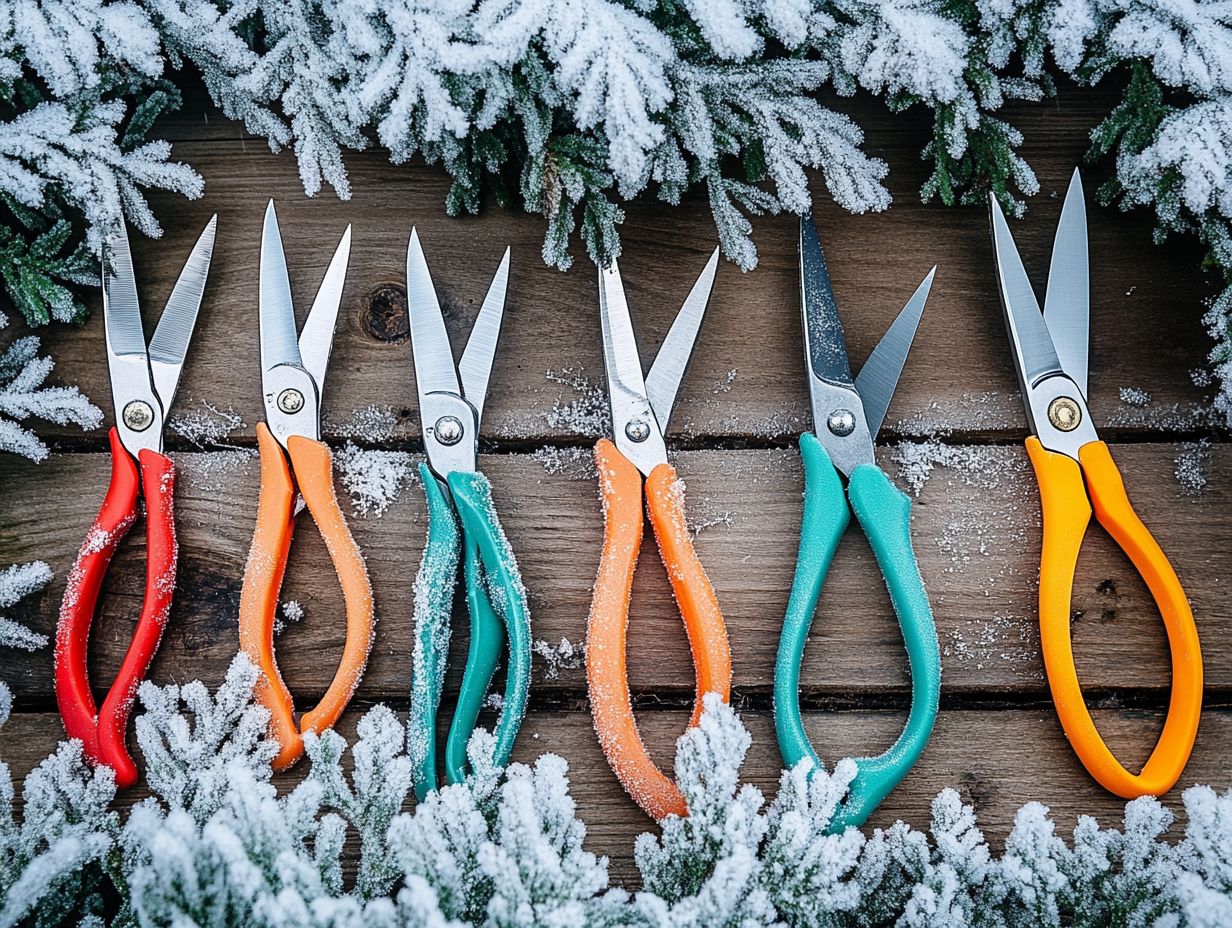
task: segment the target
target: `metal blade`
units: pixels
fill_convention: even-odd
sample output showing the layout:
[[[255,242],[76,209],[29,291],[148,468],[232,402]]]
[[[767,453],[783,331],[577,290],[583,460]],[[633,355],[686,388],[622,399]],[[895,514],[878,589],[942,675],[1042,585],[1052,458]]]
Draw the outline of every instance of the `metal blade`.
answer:
[[[487,393],[491,370],[499,338],[507,289],[511,249],[507,248],[491,283],[461,357],[458,368],[464,396],[474,407],[477,419],[481,418],[483,406]]]
[[[853,385],[844,334],[817,230],[811,217],[802,217],[800,223],[801,302],[803,315],[806,357],[815,376],[829,383],[849,387]]]
[[[147,351],[140,313],[131,254],[123,218],[117,218],[102,241],[102,284],[105,331],[108,350],[112,356],[133,355],[145,356]]]
[[[446,392],[456,394],[461,392],[448,335],[416,229],[412,228],[407,254],[407,288],[409,323],[417,388],[421,407],[427,394],[434,392]]]
[[[1032,387],[1045,375],[1062,372],[1061,365],[1003,213],[994,196],[990,193],[989,198],[994,244],[994,250],[1000,293],[1018,372],[1025,398]]]
[[[348,265],[351,240],[351,226],[348,224],[331,260],[299,337],[298,346],[303,366],[314,380],[319,394],[323,391],[324,379],[329,360]]]
[[[1089,309],[1090,292],[1087,223],[1085,204],[1079,171],[1075,169],[1065,199],[1053,246],[1043,316],[1064,370],[1077,384],[1085,397],[1088,383]]]
[[[187,350],[193,334],[211,263],[217,224],[216,213],[202,232],[179,276],[149,344],[149,354],[155,389],[165,412],[170,408],[177,388]]]
[[[297,340],[296,325],[287,270],[274,203],[271,198],[265,213],[261,246],[259,294],[260,346],[262,372],[266,372],[281,364],[302,365]]]
[[[646,394],[662,431],[666,430],[678,389],[688,364],[713,286],[719,258],[717,246],[674,320],[645,379]]]
[[[855,380],[855,387],[861,398],[867,424],[874,441],[883,423],[920,321],[936,271],[935,265],[923,280],[869,356]]]

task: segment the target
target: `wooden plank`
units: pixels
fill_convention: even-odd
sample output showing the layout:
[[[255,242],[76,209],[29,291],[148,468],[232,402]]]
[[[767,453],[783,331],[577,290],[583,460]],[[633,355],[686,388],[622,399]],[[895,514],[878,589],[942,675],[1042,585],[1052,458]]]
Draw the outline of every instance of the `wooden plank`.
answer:
[[[937,464],[915,501],[913,531],[923,574],[931,591],[942,646],[947,695],[1044,693],[1034,609],[1040,535],[1037,490],[1021,447],[937,446],[932,450],[953,460]],[[794,567],[803,476],[794,449],[681,452],[676,462],[689,487],[688,510],[699,532],[696,544],[724,607],[734,654],[735,684],[740,692],[768,693],[779,630]],[[181,473],[177,493],[182,571],[175,608],[153,674],[155,680],[219,679],[237,647],[236,612],[259,476],[255,455],[216,452],[175,455]],[[602,528],[593,477],[586,474],[588,451],[488,456],[481,458],[530,591],[536,639],[582,642]],[[1138,508],[1179,568],[1202,630],[1208,688],[1232,687],[1232,619],[1224,586],[1232,567],[1227,516],[1232,498],[1232,451],[1221,443],[1207,447],[1209,483],[1201,495],[1188,497],[1173,475],[1181,446],[1144,443],[1113,448]],[[1119,699],[1124,689],[1162,699],[1169,680],[1166,642],[1155,608],[1139,578],[1102,530],[1095,530],[1082,551],[1075,597],[1075,640],[1082,679],[1095,699]],[[803,667],[808,696],[832,702],[874,693],[903,694],[907,684],[899,632],[867,544],[854,528],[845,538],[825,590]],[[110,464],[103,454],[73,454],[37,466],[8,457],[0,460],[0,564],[46,558],[58,577],[48,592],[15,614],[46,633],[53,629],[64,579],[106,486]],[[382,516],[353,516],[355,534],[368,559],[378,602],[378,639],[359,696],[373,699],[402,698],[409,683],[412,633],[411,589],[427,526],[420,489],[409,485]],[[280,662],[293,689],[306,702],[323,692],[341,649],[341,598],[323,546],[307,515],[301,515],[283,598],[302,602],[308,617],[280,638]],[[630,672],[636,690],[687,700],[693,678],[687,643],[653,544],[646,542],[637,575],[632,609]],[[143,537],[127,542],[112,567],[94,634],[93,665],[98,680],[110,679],[129,640],[144,584]],[[0,651],[0,678],[10,682],[22,706],[51,706],[50,654]],[[546,663],[536,657],[536,687],[581,693],[585,674],[576,664],[548,678]],[[464,657],[467,621],[455,616],[454,676]],[[894,449],[882,449],[882,463],[895,473]]]
[[[175,154],[200,169],[208,194],[193,204],[166,195],[151,198],[169,230],[160,243],[135,241],[135,261],[150,326],[194,240],[212,211],[220,214],[219,238],[206,301],[176,408],[181,413],[209,404],[235,410],[244,423],[235,436],[248,439],[261,416],[256,315],[258,240],[263,204],[278,199],[292,282],[302,320],[343,226],[354,223],[354,246],[325,400],[328,436],[355,432],[357,414],[373,405],[389,410],[393,426],[381,441],[419,441],[418,419],[404,326],[405,245],[411,224],[419,226],[451,333],[459,351],[506,243],[514,253],[505,327],[483,431],[492,442],[536,442],[595,434],[602,416],[568,416],[561,409],[605,410],[593,265],[580,252],[573,270],[562,274],[541,264],[542,219],[488,207],[480,217],[451,220],[441,211],[449,180],[424,163],[392,167],[379,149],[348,156],[355,197],[305,199],[291,153],[272,156],[261,141],[232,137],[178,143]],[[838,103],[869,129],[868,151],[890,162],[894,208],[882,214],[851,216],[835,207],[816,180],[817,209],[854,363],[861,363],[930,265],[940,264],[937,282],[886,428],[888,434],[950,433],[961,436],[1021,436],[1026,429],[994,284],[985,211],[920,205],[917,194],[928,167],[917,157],[928,135],[923,113],[891,116],[878,102],[861,97]],[[1192,243],[1151,244],[1149,219],[1090,204],[1093,303],[1091,407],[1109,435],[1202,430],[1208,423],[1204,394],[1188,375],[1203,362],[1210,343],[1200,324],[1202,300],[1210,293]],[[781,442],[807,427],[809,413],[800,345],[795,221],[785,216],[756,221],[761,266],[749,275],[724,262],[672,426],[673,436],[698,445],[715,438]],[[643,197],[627,209],[622,265],[646,364],[716,241],[706,196],[698,190],[676,209]],[[1044,194],[1033,198],[1031,220],[1015,230],[1028,268],[1042,287],[1063,190],[1095,124],[1114,98],[1066,87],[1060,101],[1012,109],[1009,115],[1028,132],[1024,150],[1039,174]],[[61,365],[101,406],[110,407],[100,313],[81,331],[54,329],[45,337]],[[1121,403],[1119,389],[1143,387],[1154,399],[1144,410]],[[80,432],[52,427],[47,433],[79,444]]]
[[[999,848],[1012,826],[1014,810],[1032,799],[1049,805],[1061,834],[1068,836],[1080,814],[1094,815],[1105,825],[1118,825],[1124,802],[1095,785],[1074,757],[1050,708],[1028,710],[942,711],[928,749],[912,773],[873,815],[868,827],[886,827],[900,818],[918,828],[928,827],[930,799],[944,787],[956,788],[965,801],[974,803],[985,836]],[[631,852],[635,834],[652,829],[652,824],[621,789],[601,754],[587,712],[531,711],[513,755],[517,761],[530,762],[548,750],[569,760],[572,796],[588,829],[587,848],[610,857],[613,879],[626,883],[637,880]],[[877,751],[892,742],[904,722],[903,712],[858,710],[807,714],[806,728],[825,759]],[[1168,807],[1181,814],[1180,793],[1189,786],[1201,782],[1222,790],[1229,786],[1225,747],[1232,738],[1232,713],[1223,708],[1206,711],[1197,745],[1182,780],[1163,800]],[[19,778],[51,751],[62,734],[57,715],[41,713],[17,715],[0,732],[0,756]],[[1100,731],[1130,765],[1146,757],[1162,723],[1159,713],[1108,709],[1095,712]],[[768,711],[744,711],[741,715],[753,738],[741,775],[773,798],[781,764]],[[687,723],[687,712],[653,710],[640,715],[641,730],[656,759],[664,765],[671,763],[674,741]],[[303,776],[303,765],[276,780],[285,788]],[[129,805],[147,794],[142,786],[123,794],[121,804]],[[351,711],[341,728],[351,738],[358,715]]]

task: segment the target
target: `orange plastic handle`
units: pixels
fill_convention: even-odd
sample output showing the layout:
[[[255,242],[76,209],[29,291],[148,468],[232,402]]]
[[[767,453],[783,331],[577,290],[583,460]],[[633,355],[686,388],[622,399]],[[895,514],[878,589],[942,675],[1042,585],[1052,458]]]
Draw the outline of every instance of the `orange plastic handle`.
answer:
[[[592,715],[599,741],[613,771],[630,796],[657,821],[671,814],[687,815],[686,801],[678,788],[651,760],[635,723],[627,675],[626,654],[628,615],[632,583],[643,532],[641,473],[605,438],[596,444],[596,458],[605,522],[605,536],[587,631],[587,674]],[[701,716],[701,695],[715,690],[727,700],[730,692],[730,651],[718,602],[690,543],[675,472],[669,465],[659,465],[647,482],[647,495],[661,553],[684,617],[696,667],[697,691],[692,724]]]
[[[1190,757],[1198,727],[1202,703],[1203,669],[1197,630],[1186,595],[1168,559],[1131,506],[1120,473],[1103,441],[1088,442],[1079,451],[1080,464],[1064,454],[1047,451],[1033,435],[1025,441],[1040,487],[1044,527],[1040,582],[1040,617],[1042,649],[1051,692],[1060,721],[1080,761],[1102,786],[1126,800],[1145,795],[1161,796],[1175,784]],[[1172,685],[1168,712],[1160,738],[1140,774],[1134,775],[1121,765],[1101,739],[1083,698],[1074,663],[1070,630],[1071,593],[1078,554],[1091,514],[1092,501],[1098,521],[1122,548],[1145,581],[1161,613],[1169,640],[1172,664]]]
[[[293,529],[294,486],[286,457],[264,422],[256,425],[261,464],[261,479],[256,521],[241,591],[239,617],[240,647],[261,670],[255,693],[257,699],[270,713],[270,736],[280,744],[280,750],[273,763],[275,769],[282,770],[294,763],[303,752],[302,739],[295,720],[292,697],[280,673],[274,654],[274,625]]]
[[[299,490],[324,539],[342,588],[346,607],[347,632],[341,663],[321,702],[295,725],[293,699],[280,673],[274,653],[274,623],[293,530],[295,486],[286,456],[263,422],[256,426],[261,457],[261,483],[256,524],[245,573],[240,605],[240,645],[263,672],[257,686],[257,698],[271,712],[270,733],[281,745],[272,766],[279,771],[291,766],[303,753],[302,731],[319,732],[333,725],[347,705],[362,675],[371,646],[374,623],[374,603],[366,566],[337,502],[333,487],[332,460],[327,445],[296,435],[288,439],[288,449]]]

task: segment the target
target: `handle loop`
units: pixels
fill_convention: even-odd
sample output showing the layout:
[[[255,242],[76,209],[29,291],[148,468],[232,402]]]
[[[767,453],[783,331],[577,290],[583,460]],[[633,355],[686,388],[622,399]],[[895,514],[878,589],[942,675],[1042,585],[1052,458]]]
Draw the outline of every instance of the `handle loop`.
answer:
[[[1187,763],[1195,740],[1201,712],[1203,671],[1199,640],[1191,608],[1171,564],[1132,507],[1119,472],[1104,442],[1090,442],[1078,450],[1082,469],[1071,457],[1045,449],[1034,435],[1025,441],[1040,489],[1044,528],[1040,580],[1040,630],[1046,672],[1057,713],[1069,740],[1083,765],[1102,786],[1124,799],[1164,794],[1177,782]],[[1139,775],[1132,774],[1115,758],[1100,736],[1083,698],[1074,663],[1070,623],[1073,582],[1078,555],[1090,518],[1093,501],[1098,521],[1119,545],[1142,576],[1160,610],[1168,637],[1172,667],[1172,684],[1168,711],[1160,738]]]
[[[630,796],[655,819],[688,814],[685,799],[675,783],[660,771],[649,756],[634,719],[627,675],[626,652],[630,592],[643,533],[642,476],[609,439],[601,439],[596,446],[596,461],[603,504],[605,535],[587,630],[587,673],[592,715],[599,740],[611,768]],[[692,725],[700,716],[704,692],[718,692],[725,700],[729,698],[731,673],[729,645],[717,599],[692,546],[683,515],[683,498],[674,469],[663,463],[653,470],[647,482],[647,499],[661,554],[682,612],[694,657],[697,685]]]
[[[906,726],[894,745],[878,756],[855,758],[857,773],[829,826],[832,833],[863,824],[878,805],[908,773],[924,749],[934,725],[939,703],[940,656],[933,618],[911,544],[909,520],[910,501],[875,464],[863,464],[853,472],[847,495],[882,571],[907,649],[912,683],[912,702]],[[807,757],[819,769],[826,768],[807,737],[799,707],[799,677],[804,648],[829,568],[851,515],[839,475],[823,446],[811,432],[801,435],[800,446],[805,472],[805,499],[797,564],[776,660],[774,699],[776,732],[785,764],[791,768]]]

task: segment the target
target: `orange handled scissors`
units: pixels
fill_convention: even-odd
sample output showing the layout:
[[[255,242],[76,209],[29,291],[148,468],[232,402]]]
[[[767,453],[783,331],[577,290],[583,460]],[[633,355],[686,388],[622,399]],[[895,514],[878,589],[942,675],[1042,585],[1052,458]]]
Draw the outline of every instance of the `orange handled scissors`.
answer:
[[[326,730],[336,722],[355,691],[366,664],[373,636],[374,614],[373,597],[366,566],[335,497],[330,450],[320,439],[320,401],[349,257],[350,227],[343,233],[298,339],[289,282],[276,213],[271,200],[265,214],[261,251],[259,316],[262,382],[267,421],[256,426],[261,459],[261,482],[255,530],[247,562],[240,600],[240,644],[261,670],[256,695],[271,714],[270,734],[281,746],[272,766],[279,771],[292,765],[303,753],[302,733]],[[292,698],[274,656],[274,622],[294,527],[297,490],[323,536],[343,591],[346,611],[346,638],[340,665],[321,702],[296,723]]]
[[[685,623],[696,671],[696,697],[690,726],[699,723],[704,693],[715,692],[729,699],[732,661],[725,627],[715,593],[692,546],[684,512],[683,485],[667,459],[663,434],[712,289],[718,258],[717,248],[678,314],[647,376],[644,377],[617,263],[599,273],[600,311],[614,441],[604,438],[596,444],[596,459],[605,523],[605,536],[588,623],[586,652],[589,696],[595,729],[608,762],[631,797],[656,820],[688,813],[680,789],[650,759],[634,719],[626,666],[626,640],[632,582],[643,534],[643,475],[647,508],[665,568]]]
[[[1028,418],[1035,434],[1025,440],[1041,494],[1043,530],[1039,607],[1042,649],[1049,684],[1059,718],[1074,749],[1087,770],[1105,788],[1123,798],[1163,794],[1174,785],[1186,765],[1196,737],[1202,701],[1203,669],[1197,630],[1188,600],[1168,559],[1132,507],[1119,472],[1105,444],[1099,440],[1086,405],[1089,334],[1089,271],[1085,205],[1079,174],[1075,170],[1064,204],[1053,248],[1045,306],[1042,314],[1003,214],[995,199],[989,196],[999,288]],[[1077,558],[1093,509],[1097,519],[1128,556],[1145,581],[1162,614],[1171,650],[1172,681],[1168,715],[1156,746],[1139,775],[1128,772],[1105,745],[1084,702],[1075,667],[1070,634],[1071,594]]]

